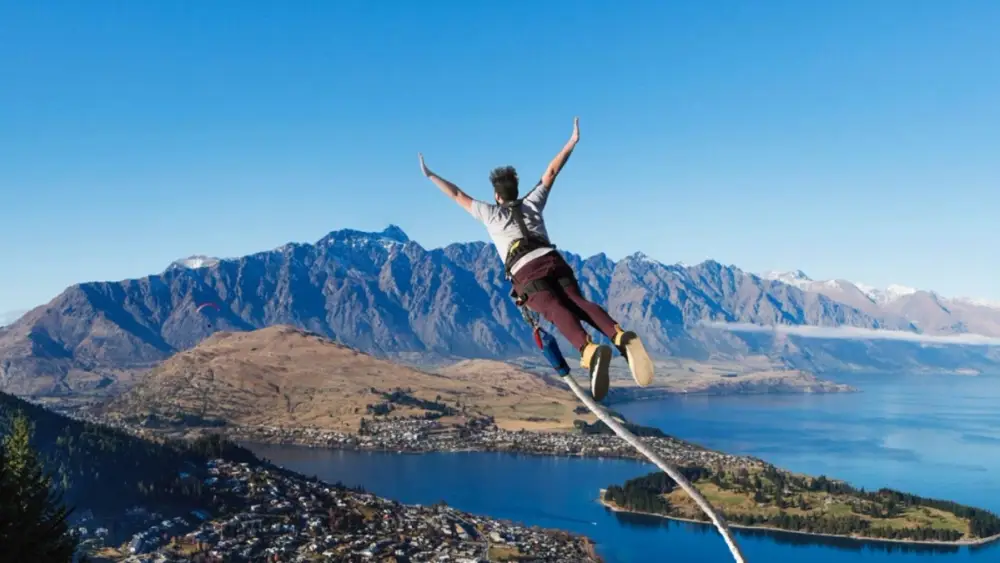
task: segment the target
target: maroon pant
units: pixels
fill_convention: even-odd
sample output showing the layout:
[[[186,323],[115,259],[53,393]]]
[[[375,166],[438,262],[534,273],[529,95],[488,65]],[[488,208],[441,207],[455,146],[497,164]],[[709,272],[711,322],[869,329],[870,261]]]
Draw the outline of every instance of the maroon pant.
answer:
[[[518,293],[522,293],[525,284],[542,279],[549,279],[551,289],[535,292],[527,298],[526,304],[530,309],[540,314],[557,328],[578,350],[582,350],[588,340],[588,335],[581,322],[585,321],[612,339],[616,333],[616,323],[602,307],[584,298],[581,294],[573,271],[557,250],[534,259],[522,266],[514,276],[513,283]],[[562,278],[570,278],[574,281],[569,287],[561,286],[558,281]]]

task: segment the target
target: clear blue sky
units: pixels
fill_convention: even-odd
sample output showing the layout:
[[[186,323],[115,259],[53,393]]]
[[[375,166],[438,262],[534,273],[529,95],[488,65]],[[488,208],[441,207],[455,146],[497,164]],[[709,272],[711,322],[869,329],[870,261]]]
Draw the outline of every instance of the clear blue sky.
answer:
[[[146,2],[5,2],[0,10],[0,312],[43,304],[74,282],[144,276],[187,254],[238,256],[295,241],[312,242],[338,228],[378,230],[393,222],[426,247],[487,237],[482,228],[419,174],[416,153],[423,150],[430,167],[482,199],[491,198],[488,170],[511,163],[530,181],[565,142],[575,114],[581,117],[582,141],[558,182],[547,212],[549,229],[561,247],[587,255],[603,251],[615,259],[639,250],[666,263],[714,258],[753,271],[800,268],[815,278],[841,277],[881,286],[896,282],[943,292],[999,299],[1000,55],[1000,3],[988,1],[864,0],[736,2],[442,1]]]

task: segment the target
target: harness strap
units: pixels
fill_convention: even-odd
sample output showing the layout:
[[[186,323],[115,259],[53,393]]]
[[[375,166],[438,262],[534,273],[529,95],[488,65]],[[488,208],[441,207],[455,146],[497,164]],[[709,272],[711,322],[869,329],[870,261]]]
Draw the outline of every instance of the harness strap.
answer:
[[[555,248],[547,238],[530,232],[524,220],[522,208],[523,200],[519,199],[512,202],[501,204],[505,208],[509,209],[522,237],[512,242],[505,259],[505,267],[507,279],[512,279],[512,267],[525,255],[540,248]]]
[[[526,298],[531,295],[540,291],[547,291],[553,289],[551,281],[545,278],[526,283],[522,289],[521,297]],[[574,283],[573,278],[567,277],[561,277],[555,280],[563,288],[571,287]]]
[[[574,278],[570,277],[561,277],[556,279],[544,278],[526,283],[519,294],[516,289],[512,288],[511,295],[515,301],[519,306],[526,307],[525,303],[530,296],[541,291],[554,291],[553,281],[563,288],[573,287],[576,283]]]
[[[543,237],[537,237],[537,235],[533,235],[528,229],[524,220],[522,207],[523,203],[523,199],[518,199],[509,206],[508,206],[523,238],[529,238],[534,236],[541,239]]]
[[[525,320],[532,327],[536,342],[541,347],[537,313],[530,311],[525,303],[529,296],[540,291],[548,291],[553,289],[550,279],[541,279],[530,282],[522,288],[522,293],[518,294],[517,290],[513,286],[512,268],[522,256],[539,248],[547,247],[556,248],[545,237],[539,236],[530,232],[525,223],[521,206],[523,201],[520,199],[501,205],[510,210],[522,238],[515,240],[509,249],[505,262],[506,278],[512,282],[511,296],[520,309]],[[561,287],[570,287],[576,282],[573,278],[563,277],[556,280]]]

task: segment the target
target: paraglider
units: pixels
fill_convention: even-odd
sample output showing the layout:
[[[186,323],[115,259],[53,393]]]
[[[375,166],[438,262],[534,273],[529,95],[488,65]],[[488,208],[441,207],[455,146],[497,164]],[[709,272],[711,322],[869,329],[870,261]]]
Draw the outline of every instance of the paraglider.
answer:
[[[214,309],[215,312],[210,314],[215,315],[220,314],[221,309],[217,303],[211,302],[202,302],[196,304],[196,312],[206,316],[207,321],[207,325],[210,330],[212,327],[211,317],[209,313],[203,312],[207,309]]]
[[[212,302],[205,302],[197,305],[196,312],[201,312],[204,308],[209,307],[216,309],[216,311],[221,311],[220,307],[216,303]]]

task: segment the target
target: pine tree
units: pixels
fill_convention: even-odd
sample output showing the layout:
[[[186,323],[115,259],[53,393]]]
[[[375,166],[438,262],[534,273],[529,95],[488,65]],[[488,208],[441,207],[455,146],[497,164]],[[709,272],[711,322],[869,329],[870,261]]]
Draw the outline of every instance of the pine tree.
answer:
[[[19,521],[20,517],[18,509],[19,504],[14,484],[7,465],[5,449],[0,443],[0,552],[6,552],[6,547],[9,543],[7,538],[16,534],[15,526]]]
[[[12,418],[9,434],[4,437],[0,453],[0,552],[13,561],[29,561],[41,563],[62,563],[71,561],[77,545],[77,539],[68,529],[67,519],[69,512],[63,505],[61,495],[53,490],[51,477],[45,473],[37,454],[30,444],[33,431],[31,423],[21,412]]]

